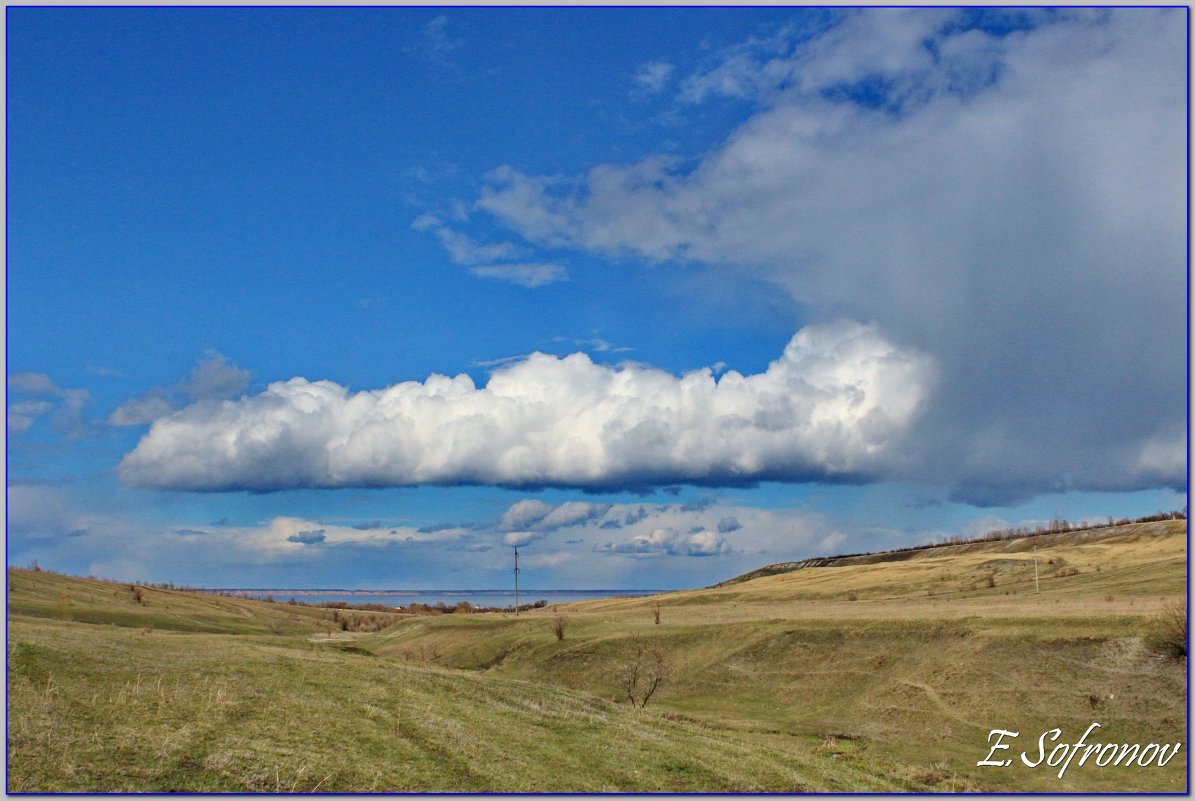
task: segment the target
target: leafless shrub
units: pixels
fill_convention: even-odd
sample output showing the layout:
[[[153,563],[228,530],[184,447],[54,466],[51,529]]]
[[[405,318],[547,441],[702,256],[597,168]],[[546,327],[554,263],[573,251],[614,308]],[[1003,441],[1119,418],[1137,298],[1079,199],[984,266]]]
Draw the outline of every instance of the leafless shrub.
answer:
[[[1150,623],[1150,630],[1146,638],[1146,643],[1151,650],[1169,659],[1177,661],[1186,659],[1188,645],[1187,612],[1185,599],[1175,598],[1164,603],[1159,613]]]
[[[136,602],[142,605],[146,604],[144,597],[144,591],[142,587],[138,585],[130,585],[130,589],[133,597]]]
[[[556,613],[552,622],[552,630],[557,640],[561,641],[564,639],[568,618],[560,613]]]
[[[635,707],[644,708],[661,684],[673,676],[673,666],[665,648],[657,642],[650,642],[638,635],[633,635],[621,661],[616,665],[615,680],[621,691]]]
[[[994,573],[989,573],[986,580],[987,585],[990,589],[996,587],[996,581]]]
[[[396,621],[392,617],[380,615],[360,615],[337,610],[333,612],[332,620],[337,623],[342,631],[349,632],[376,632],[384,629]]]
[[[655,624],[660,624],[661,610],[661,605],[659,601],[652,601],[651,608]]]

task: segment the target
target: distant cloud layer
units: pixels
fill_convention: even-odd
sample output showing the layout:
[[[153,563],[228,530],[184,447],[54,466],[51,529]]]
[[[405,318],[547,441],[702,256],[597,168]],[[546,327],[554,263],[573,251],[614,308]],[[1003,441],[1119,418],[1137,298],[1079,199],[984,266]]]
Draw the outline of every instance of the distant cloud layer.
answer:
[[[715,378],[707,368],[681,376],[640,364],[597,365],[581,352],[560,358],[539,353],[494,371],[486,387],[478,389],[469,377],[433,375],[423,382],[405,382],[381,390],[352,393],[336,383],[298,378],[271,384],[264,393],[234,401],[202,401],[158,420],[118,468],[122,480],[131,486],[208,491],[326,487],[478,484],[512,487],[564,486],[600,490],[649,487],[685,482],[727,486],[761,480],[802,480],[864,476],[899,458],[899,442],[931,390],[934,366],[923,354],[893,344],[873,327],[843,321],[802,329],[764,373],[745,376],[732,370]],[[506,530],[552,526],[598,514],[587,503],[550,510],[525,508],[503,526]]]

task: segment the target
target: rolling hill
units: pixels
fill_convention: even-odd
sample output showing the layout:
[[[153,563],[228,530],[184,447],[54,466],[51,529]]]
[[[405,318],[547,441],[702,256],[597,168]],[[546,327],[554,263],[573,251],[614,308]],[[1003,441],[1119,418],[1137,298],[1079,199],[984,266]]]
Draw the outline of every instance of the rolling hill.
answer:
[[[338,632],[330,610],[145,588],[43,573],[9,568],[9,790],[15,791],[114,790],[287,791],[898,791],[903,790],[1184,791],[1187,662],[1170,659],[1148,647],[1157,615],[1186,591],[1186,525],[1182,520],[1113,528],[1070,538],[927,549],[909,557],[803,567],[650,598],[600,599],[521,614],[393,615],[377,633]],[[1036,753],[1038,735],[1057,727],[1074,739],[1096,721],[1099,741],[1185,743],[1166,767],[1072,766],[1062,779],[1044,766],[981,767],[992,728],[1023,732],[1011,753]],[[639,642],[662,654],[672,669],[644,710],[627,703],[622,673]]]

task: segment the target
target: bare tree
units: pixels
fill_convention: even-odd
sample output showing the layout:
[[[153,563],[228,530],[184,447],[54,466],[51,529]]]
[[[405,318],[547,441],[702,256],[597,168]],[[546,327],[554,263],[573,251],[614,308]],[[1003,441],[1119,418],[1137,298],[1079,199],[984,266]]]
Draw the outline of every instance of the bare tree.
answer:
[[[654,623],[658,625],[660,623],[661,609],[661,605],[659,601],[652,601],[651,607],[653,614],[654,619]]]
[[[649,642],[639,635],[634,635],[631,639],[622,661],[617,665],[615,677],[619,687],[633,705],[639,708],[645,707],[650,699],[664,681],[670,679],[673,673],[673,667],[666,650],[657,642]]]

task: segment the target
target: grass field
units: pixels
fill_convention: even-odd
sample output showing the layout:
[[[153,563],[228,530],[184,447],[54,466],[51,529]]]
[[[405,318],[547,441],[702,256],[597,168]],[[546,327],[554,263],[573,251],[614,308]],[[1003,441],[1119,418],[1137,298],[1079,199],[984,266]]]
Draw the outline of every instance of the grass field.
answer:
[[[1186,662],[1165,659],[1146,646],[1152,621],[1166,601],[1186,591],[1185,520],[1117,527],[1083,538],[1036,538],[1040,593],[1034,590],[1032,542],[1004,542],[964,550],[924,551],[902,561],[798,570],[719,587],[645,598],[595,600],[515,615],[393,616],[393,625],[373,634],[336,633],[331,610],[156,590],[84,579],[9,569],[9,790],[512,791],[881,791],[886,790],[1181,791],[1186,785]],[[1095,721],[1101,724],[1090,742],[1184,743],[1166,767],[1071,766],[1062,780],[1046,765],[1028,769],[1016,757],[1023,751],[1036,760],[1038,736],[1058,726],[1071,743]],[[674,669],[644,710],[627,703],[618,676],[637,637],[660,648]],[[980,767],[992,728],[1018,731],[1009,768]],[[563,640],[552,631],[557,615],[565,621]]]

